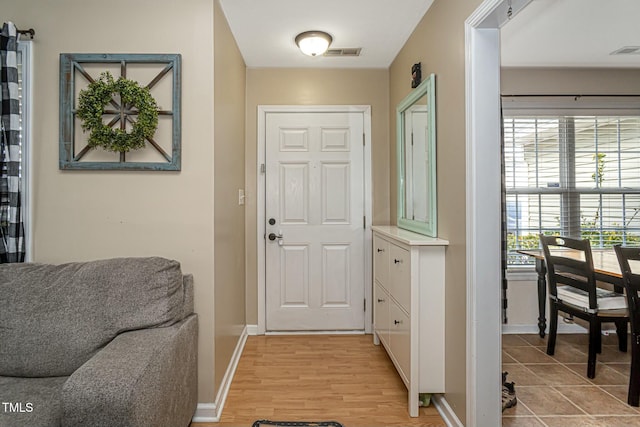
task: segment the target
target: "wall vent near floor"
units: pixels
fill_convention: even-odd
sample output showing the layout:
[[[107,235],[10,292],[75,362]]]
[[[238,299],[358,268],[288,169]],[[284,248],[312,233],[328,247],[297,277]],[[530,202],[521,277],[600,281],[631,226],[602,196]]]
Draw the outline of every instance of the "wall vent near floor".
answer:
[[[621,48],[614,51],[609,54],[611,55],[640,55],[640,46],[625,46]]]
[[[332,49],[328,49],[324,54],[324,56],[360,56],[360,51],[361,53],[362,48],[336,48]]]

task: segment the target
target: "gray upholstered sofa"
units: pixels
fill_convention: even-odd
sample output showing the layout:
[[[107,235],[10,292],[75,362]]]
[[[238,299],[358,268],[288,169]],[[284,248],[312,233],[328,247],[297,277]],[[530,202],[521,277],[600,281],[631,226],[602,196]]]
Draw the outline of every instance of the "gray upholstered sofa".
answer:
[[[47,427],[51,426],[116,427],[187,427],[194,413],[197,401],[196,390],[197,318],[193,311],[193,281],[191,275],[183,276],[178,262],[158,257],[145,258],[124,258],[58,265],[36,264],[0,264],[0,427]]]

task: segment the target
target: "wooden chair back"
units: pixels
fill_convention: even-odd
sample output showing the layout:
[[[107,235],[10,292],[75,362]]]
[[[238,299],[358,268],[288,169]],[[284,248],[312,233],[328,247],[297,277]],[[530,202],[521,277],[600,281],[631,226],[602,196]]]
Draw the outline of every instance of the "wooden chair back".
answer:
[[[557,285],[568,285],[582,290],[588,293],[590,311],[597,311],[597,305],[596,282],[593,264],[593,259],[590,242],[586,239],[582,240],[566,237],[540,235],[540,241],[544,252],[548,275],[549,295],[557,301]]]
[[[623,277],[623,283],[627,297],[627,301],[629,314],[629,318],[631,325],[631,341],[632,351],[630,372],[630,376],[627,401],[629,405],[638,407],[640,403],[640,299],[638,295],[640,291],[640,248],[636,247],[624,247],[617,245],[614,247]],[[633,260],[633,264],[629,262]],[[637,267],[636,271],[633,267]]]
[[[640,334],[640,247],[624,247],[617,245],[614,247],[623,277],[623,283],[627,297],[627,301],[629,310],[629,314],[631,322],[632,334],[636,335]],[[633,265],[634,269],[629,261],[634,261]]]

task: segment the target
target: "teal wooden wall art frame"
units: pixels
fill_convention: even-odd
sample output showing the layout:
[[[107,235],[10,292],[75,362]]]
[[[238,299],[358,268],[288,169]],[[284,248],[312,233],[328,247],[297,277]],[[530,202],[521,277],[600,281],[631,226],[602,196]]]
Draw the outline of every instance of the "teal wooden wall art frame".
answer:
[[[81,54],[61,53],[60,58],[60,95],[59,166],[60,170],[126,170],[177,171],[181,170],[181,54]],[[108,70],[115,79],[122,77],[138,82],[140,86],[148,88],[159,107],[158,126],[153,137],[147,139],[143,149],[122,153],[116,153],[97,148],[90,148],[87,144],[88,135],[82,131],[80,119],[76,115],[76,111],[79,92],[90,83],[99,79],[100,74]],[[111,99],[115,109],[105,109],[105,119],[111,117],[110,126],[118,121],[128,127],[135,122],[135,110],[131,110],[116,99]]]
[[[397,221],[398,227],[437,238],[437,196],[436,173],[436,130],[435,99],[435,75],[431,74],[424,80],[400,102],[396,109],[398,182]]]

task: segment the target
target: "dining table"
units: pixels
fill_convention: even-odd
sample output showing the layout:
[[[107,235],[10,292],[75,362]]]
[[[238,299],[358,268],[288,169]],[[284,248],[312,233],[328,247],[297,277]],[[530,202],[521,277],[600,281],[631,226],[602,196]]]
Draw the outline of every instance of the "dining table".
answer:
[[[619,265],[615,252],[613,248],[593,248],[592,255],[595,275],[597,281],[612,284],[616,292],[623,292],[622,274]],[[546,275],[547,271],[543,249],[521,249],[516,252],[534,258],[535,262],[535,269],[538,276],[537,281],[538,310],[539,312],[538,323],[539,333],[540,337],[544,337],[546,329],[546,298],[547,292]],[[581,252],[569,249],[553,249],[550,253],[580,259]]]

